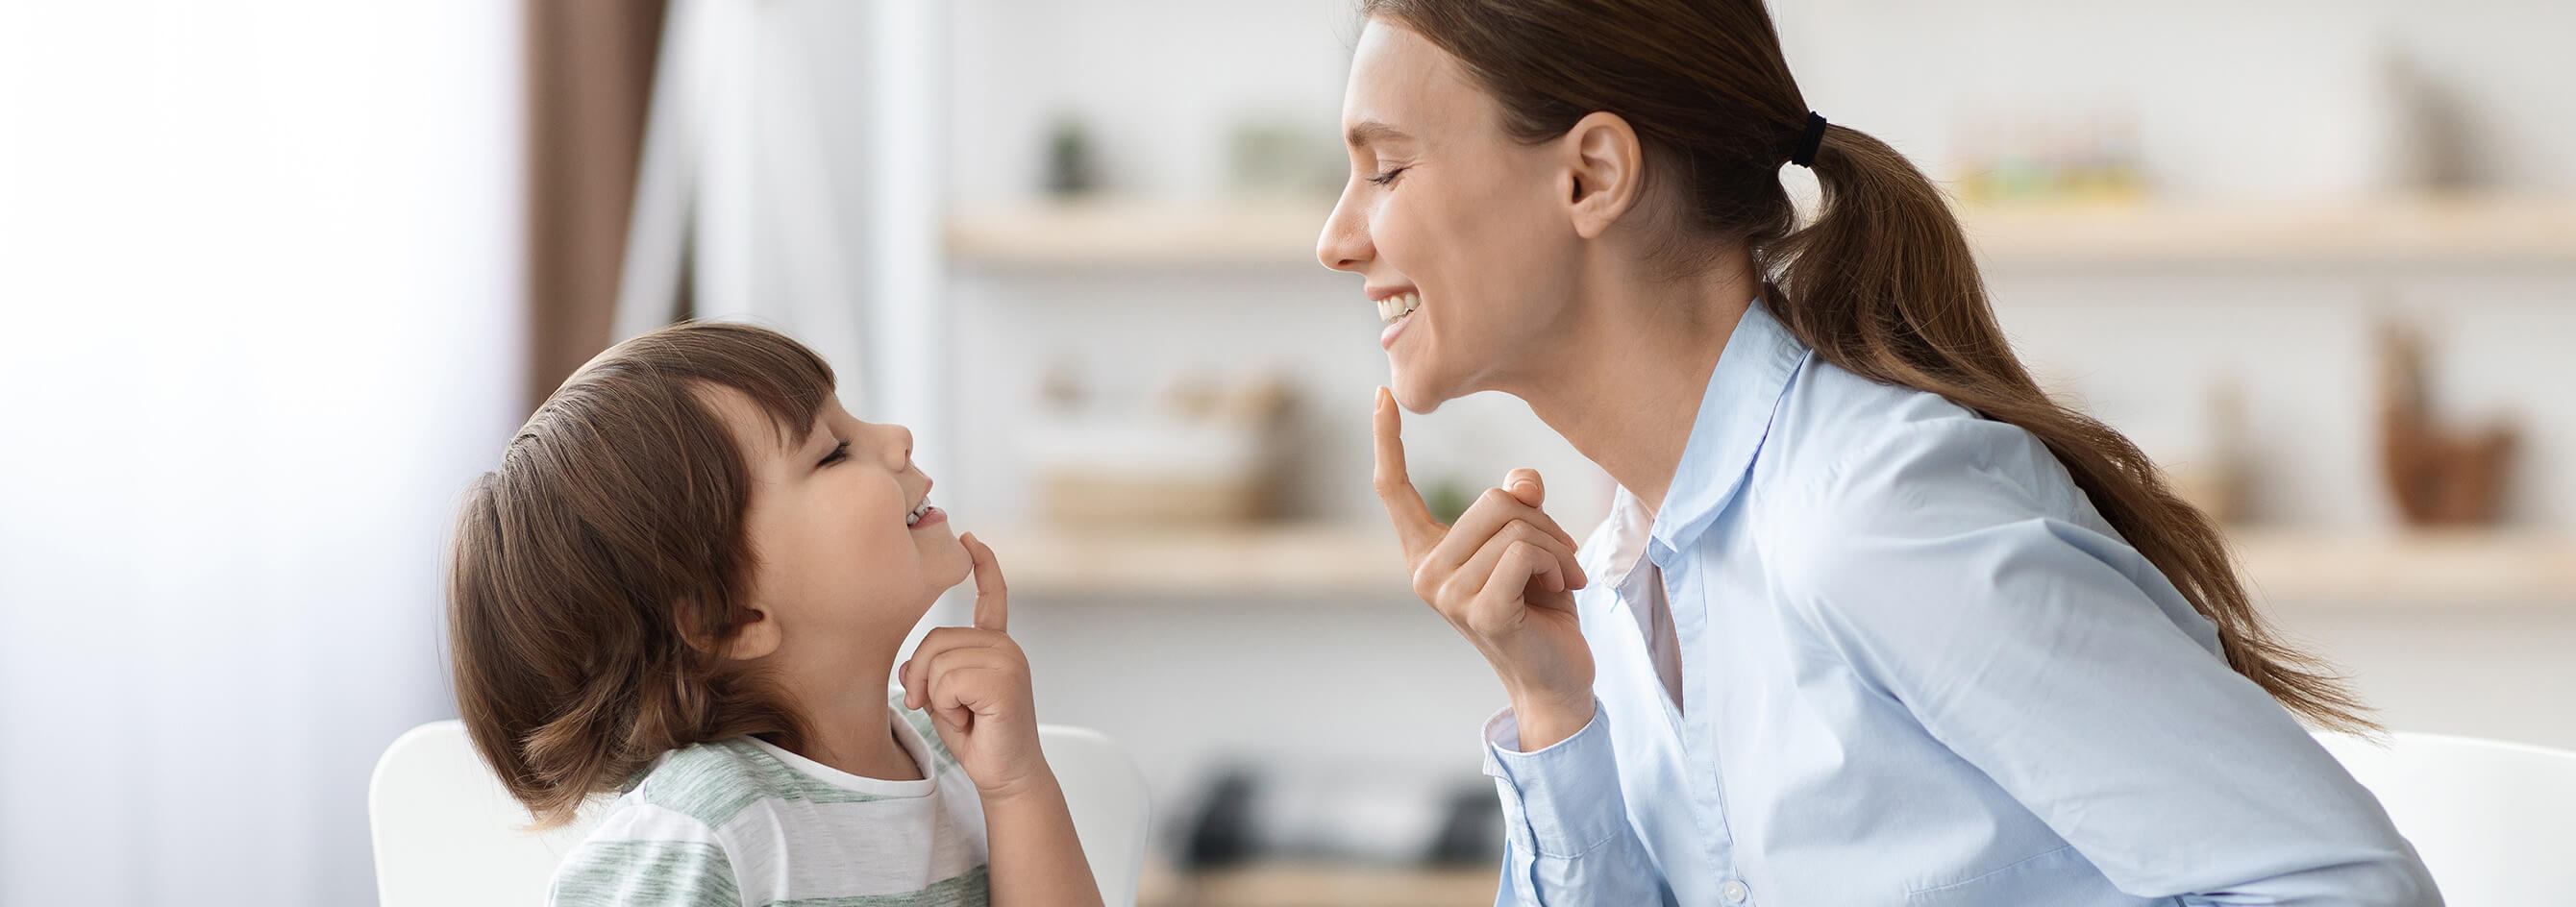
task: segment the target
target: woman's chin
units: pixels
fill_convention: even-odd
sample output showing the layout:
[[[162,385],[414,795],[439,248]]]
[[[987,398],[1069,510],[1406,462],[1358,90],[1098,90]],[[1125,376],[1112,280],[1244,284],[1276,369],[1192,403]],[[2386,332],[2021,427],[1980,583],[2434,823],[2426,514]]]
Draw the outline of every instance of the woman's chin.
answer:
[[[1389,387],[1399,405],[1405,410],[1418,414],[1429,414],[1446,402],[1460,395],[1423,371],[1397,366],[1391,376]]]

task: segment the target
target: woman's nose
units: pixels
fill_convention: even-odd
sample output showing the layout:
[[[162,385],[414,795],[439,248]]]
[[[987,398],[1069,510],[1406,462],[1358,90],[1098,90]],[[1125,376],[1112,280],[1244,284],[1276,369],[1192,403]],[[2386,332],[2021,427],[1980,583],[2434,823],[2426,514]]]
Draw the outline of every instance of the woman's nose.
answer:
[[[1318,242],[1318,260],[1330,269],[1357,272],[1373,258],[1374,250],[1366,229],[1364,213],[1354,206],[1347,192],[1328,218]]]

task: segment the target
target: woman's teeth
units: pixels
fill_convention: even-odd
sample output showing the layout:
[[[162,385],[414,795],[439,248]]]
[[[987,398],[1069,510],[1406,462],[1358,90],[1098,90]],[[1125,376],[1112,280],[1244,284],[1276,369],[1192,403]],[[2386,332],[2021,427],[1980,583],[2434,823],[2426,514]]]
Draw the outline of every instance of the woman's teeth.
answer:
[[[920,506],[911,511],[907,520],[907,526],[916,526],[932,506],[926,497]]]
[[[1421,305],[1419,294],[1408,292],[1377,300],[1376,304],[1382,321],[1389,324],[1393,324],[1411,313]]]

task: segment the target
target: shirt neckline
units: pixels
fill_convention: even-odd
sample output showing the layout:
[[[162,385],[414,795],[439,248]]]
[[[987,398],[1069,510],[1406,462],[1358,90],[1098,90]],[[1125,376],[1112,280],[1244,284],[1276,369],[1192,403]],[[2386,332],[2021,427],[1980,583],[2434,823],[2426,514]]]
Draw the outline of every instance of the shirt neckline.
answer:
[[[1662,503],[1654,515],[1649,537],[1668,551],[1686,550],[1736,495],[1767,435],[1779,402],[1810,351],[1773,316],[1761,298],[1751,300],[1732,332],[1709,377],[1687,442]]]
[[[936,791],[939,763],[916,727],[902,716],[896,706],[889,704],[887,714],[892,730],[901,747],[914,761],[923,778],[915,780],[878,779],[849,773],[795,753],[758,737],[746,736],[745,740],[793,770],[825,785],[844,790],[886,797],[922,797]]]

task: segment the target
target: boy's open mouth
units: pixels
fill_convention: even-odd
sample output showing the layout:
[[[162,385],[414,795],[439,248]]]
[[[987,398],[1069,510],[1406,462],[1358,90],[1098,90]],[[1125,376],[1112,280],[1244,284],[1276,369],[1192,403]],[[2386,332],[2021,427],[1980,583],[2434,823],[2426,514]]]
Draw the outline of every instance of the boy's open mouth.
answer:
[[[945,521],[945,513],[934,506],[926,497],[923,502],[910,513],[906,525],[913,528]]]

